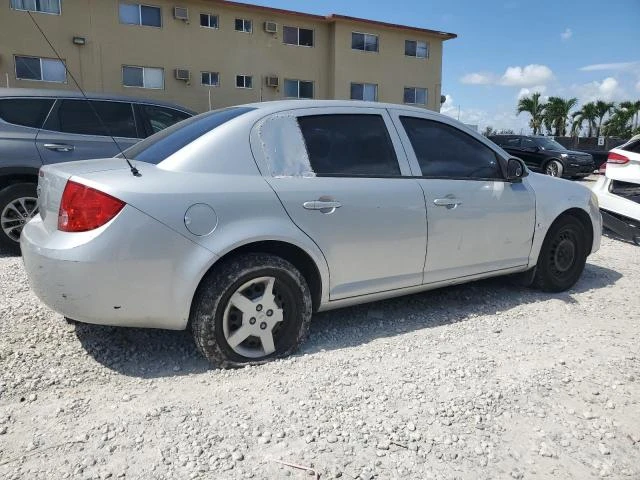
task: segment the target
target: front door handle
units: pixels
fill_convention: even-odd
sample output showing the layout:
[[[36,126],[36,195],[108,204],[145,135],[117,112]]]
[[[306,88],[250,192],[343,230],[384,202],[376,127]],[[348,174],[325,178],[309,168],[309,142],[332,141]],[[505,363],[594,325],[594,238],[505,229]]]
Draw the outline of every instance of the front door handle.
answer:
[[[322,213],[329,214],[334,213],[336,209],[342,206],[340,202],[332,200],[315,200],[313,201],[308,201],[303,203],[303,207],[308,210],[318,210]]]
[[[460,205],[462,205],[462,202],[452,197],[446,197],[444,198],[436,199],[432,202],[437,206],[443,206],[447,208],[448,209],[454,209]]]
[[[50,150],[61,152],[69,152],[74,150],[76,148],[72,145],[64,144],[56,144],[50,143],[52,144],[44,144],[44,148],[46,148]]]

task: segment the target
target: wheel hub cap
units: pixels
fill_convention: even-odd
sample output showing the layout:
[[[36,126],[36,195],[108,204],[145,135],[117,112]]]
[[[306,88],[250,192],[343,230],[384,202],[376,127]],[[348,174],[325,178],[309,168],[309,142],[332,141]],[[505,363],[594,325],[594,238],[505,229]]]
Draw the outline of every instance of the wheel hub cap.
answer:
[[[22,197],[14,200],[5,206],[0,215],[0,224],[4,234],[16,242],[19,242],[21,232],[24,225],[38,213],[38,207],[37,198],[31,197]]]
[[[261,277],[243,284],[232,294],[226,306],[223,318],[223,331],[225,339],[232,350],[240,355],[250,358],[260,358],[274,353],[276,349],[274,337],[279,331],[280,324],[284,319],[284,312],[283,305],[277,290],[274,277]]]
[[[564,239],[559,242],[556,248],[554,255],[554,262],[557,270],[563,273],[570,269],[574,262],[576,249],[574,243],[568,239]]]

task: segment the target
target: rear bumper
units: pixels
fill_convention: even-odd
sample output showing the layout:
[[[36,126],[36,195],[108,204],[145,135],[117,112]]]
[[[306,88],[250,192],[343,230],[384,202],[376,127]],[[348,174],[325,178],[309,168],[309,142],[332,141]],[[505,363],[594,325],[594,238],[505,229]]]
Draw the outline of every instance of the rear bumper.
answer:
[[[48,230],[38,215],[24,227],[21,237],[21,246],[24,264],[32,290],[46,305],[66,317],[82,322],[107,325],[172,329],[184,329],[187,325],[191,301],[198,283],[208,265],[212,263],[215,255],[132,207],[126,206],[110,223],[91,232],[69,233]]]

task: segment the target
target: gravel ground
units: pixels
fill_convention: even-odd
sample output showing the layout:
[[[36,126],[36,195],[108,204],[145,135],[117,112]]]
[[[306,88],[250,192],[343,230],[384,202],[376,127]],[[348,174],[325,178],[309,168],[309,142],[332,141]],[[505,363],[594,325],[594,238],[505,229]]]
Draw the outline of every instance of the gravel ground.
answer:
[[[501,278],[314,316],[310,338],[298,356],[259,367],[225,371],[210,368],[196,352],[188,333],[70,325],[31,295],[19,257],[0,257],[0,477],[5,479],[102,478],[180,479],[185,478],[315,478],[307,472],[280,464],[278,460],[313,468],[320,478],[443,479],[534,478],[582,479],[596,477],[640,479],[640,320],[638,294],[640,283],[640,248],[605,236],[601,251],[590,257],[582,279],[570,292],[552,295],[517,287]]]

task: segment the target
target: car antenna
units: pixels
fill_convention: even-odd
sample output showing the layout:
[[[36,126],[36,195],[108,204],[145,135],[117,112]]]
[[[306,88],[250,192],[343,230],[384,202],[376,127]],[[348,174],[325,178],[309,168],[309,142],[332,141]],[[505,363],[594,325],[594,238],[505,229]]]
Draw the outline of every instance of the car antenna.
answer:
[[[140,177],[142,176],[138,169],[135,167],[127,157],[121,147],[115,139],[110,130],[105,124],[95,108],[91,100],[87,96],[68,67],[35,19],[29,10],[27,13],[38,30],[42,35],[57,58],[63,65],[66,72],[89,105],[99,122],[101,126],[108,134],[118,149],[130,168],[131,173],[136,177]]]

